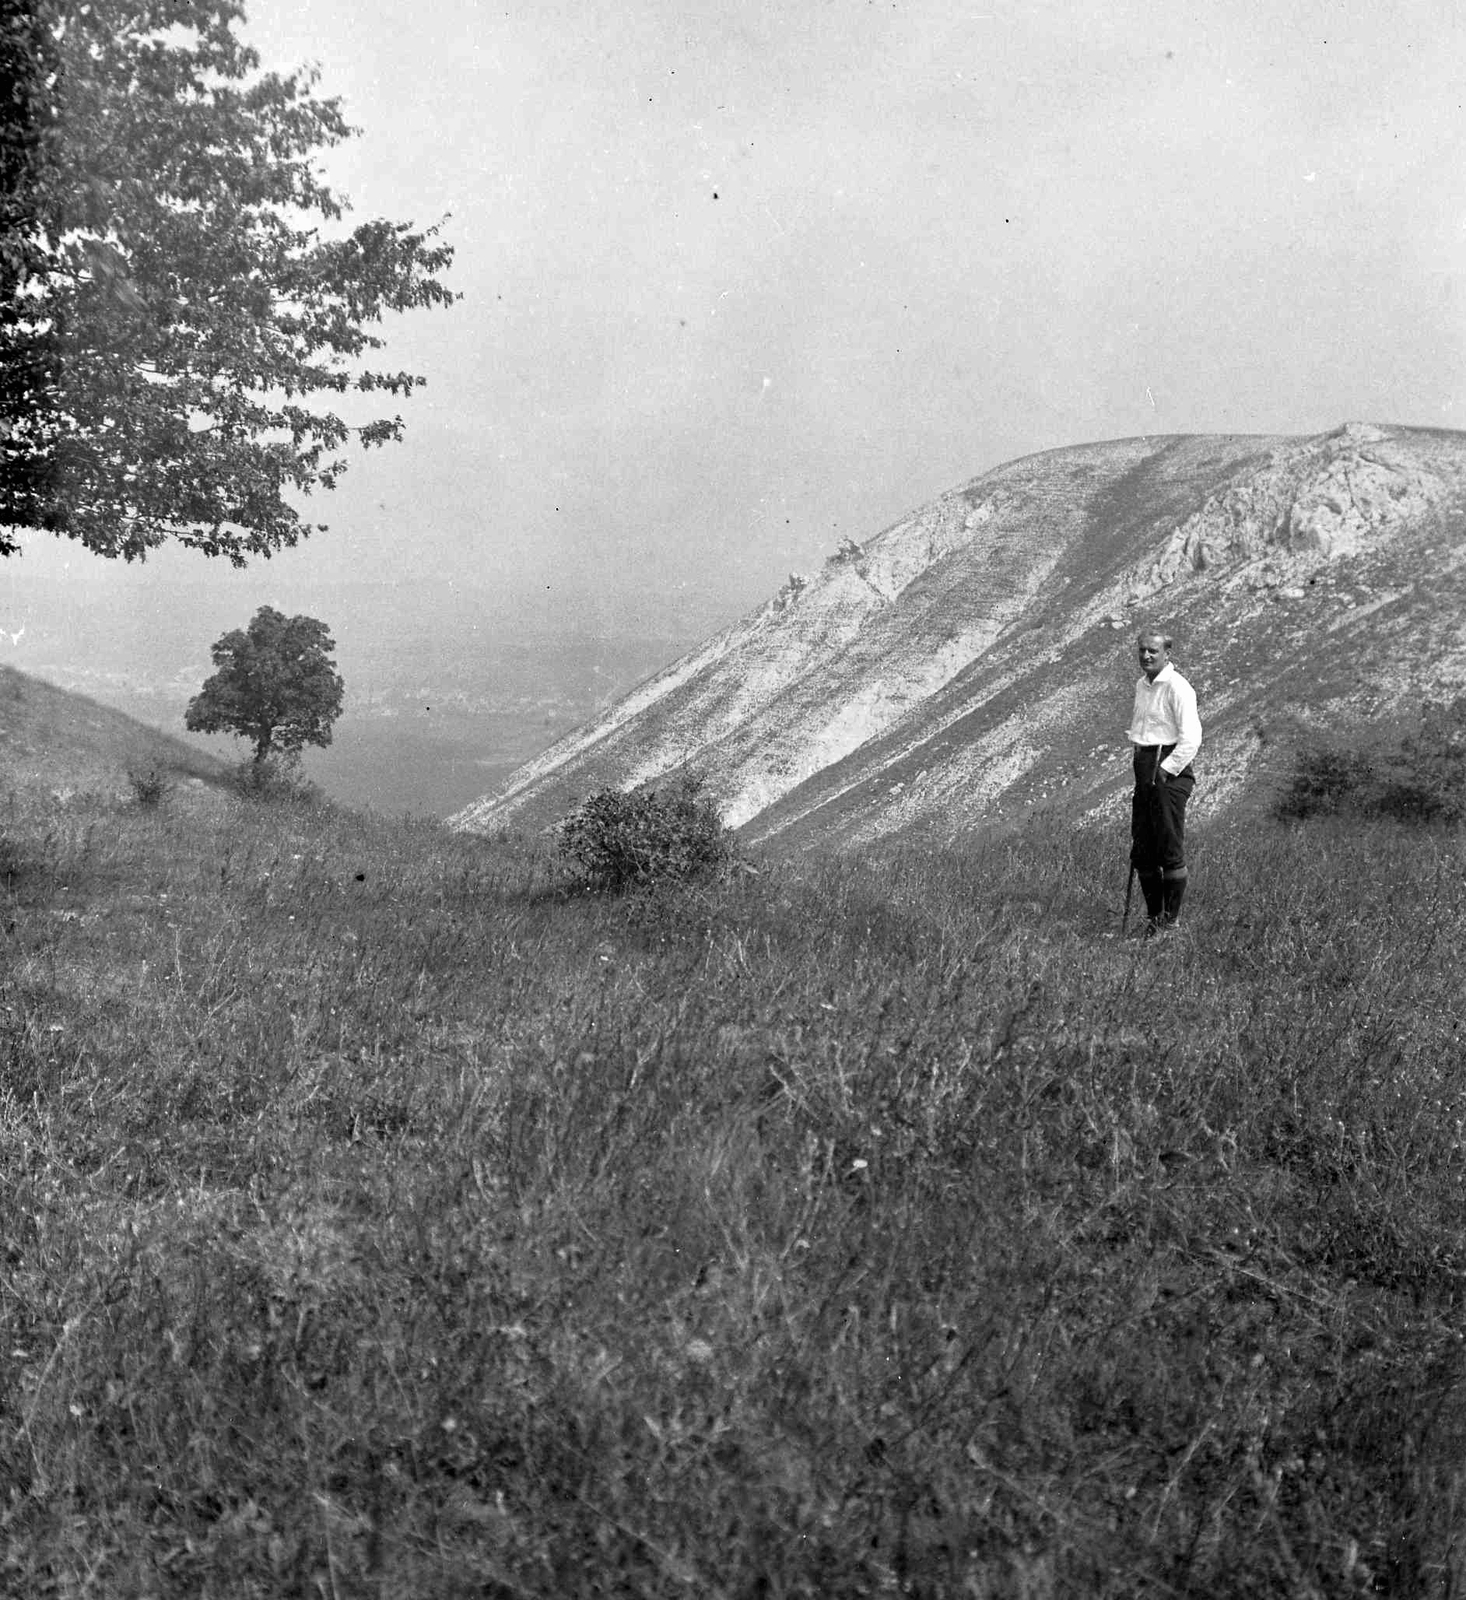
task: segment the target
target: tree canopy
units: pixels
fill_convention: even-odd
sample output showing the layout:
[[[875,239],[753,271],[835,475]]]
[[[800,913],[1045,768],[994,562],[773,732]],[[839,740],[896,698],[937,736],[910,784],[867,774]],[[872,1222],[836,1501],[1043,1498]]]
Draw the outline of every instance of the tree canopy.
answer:
[[[256,766],[275,752],[298,753],[306,743],[324,747],[332,741],[332,725],[342,710],[344,686],[330,653],[336,647],[325,623],[305,615],[289,617],[266,605],[260,608],[245,630],[231,630],[212,645],[210,654],[217,669],[185,709],[185,726],[194,732],[235,734],[253,741]]]
[[[314,96],[315,75],[261,72],[258,55],[235,34],[244,9],[233,0],[0,0],[0,154],[0,554],[19,547],[4,528],[52,530],[107,556],[137,559],[169,537],[239,564],[293,544],[310,529],[286,496],[336,485],[352,435],[367,447],[401,437],[399,415],[349,423],[331,409],[348,391],[404,397],[423,379],[379,365],[377,325],[387,312],[448,304],[455,296],[438,280],[453,256],[434,229],[375,219],[346,231],[347,203],[320,180],[314,158],[353,134],[336,100]]]

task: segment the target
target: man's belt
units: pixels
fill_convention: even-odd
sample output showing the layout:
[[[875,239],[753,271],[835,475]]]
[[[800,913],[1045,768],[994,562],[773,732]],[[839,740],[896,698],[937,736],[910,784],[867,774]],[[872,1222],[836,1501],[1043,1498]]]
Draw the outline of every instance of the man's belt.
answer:
[[[1158,785],[1162,769],[1161,764],[1176,748],[1175,743],[1162,744],[1137,745],[1137,771],[1139,770],[1138,755],[1143,752],[1149,754],[1154,752],[1154,759],[1150,772],[1150,786]]]

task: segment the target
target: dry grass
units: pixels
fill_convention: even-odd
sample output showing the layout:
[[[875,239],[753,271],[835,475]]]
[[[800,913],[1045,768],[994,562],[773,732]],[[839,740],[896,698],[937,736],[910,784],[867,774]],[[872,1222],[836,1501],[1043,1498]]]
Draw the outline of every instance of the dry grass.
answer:
[[[1,793],[0,992],[0,1591],[29,1596],[1458,1595],[1466,1582],[1461,1213],[1466,1164],[1458,954],[1466,937],[1466,865],[1459,836],[1380,827],[1214,832],[1197,842],[1191,930],[1160,949],[1115,938],[1125,862],[1117,839],[1038,829],[962,853],[768,862],[761,876],[612,901],[565,893],[538,847],[286,804],[177,793],[155,807],[41,785]]]
[[[0,748],[4,753],[3,782],[30,790],[53,790],[65,794],[99,791],[121,795],[130,792],[128,769],[140,773],[155,769],[181,782],[217,783],[225,771],[223,764],[200,751],[116,711],[5,666],[0,666]]]

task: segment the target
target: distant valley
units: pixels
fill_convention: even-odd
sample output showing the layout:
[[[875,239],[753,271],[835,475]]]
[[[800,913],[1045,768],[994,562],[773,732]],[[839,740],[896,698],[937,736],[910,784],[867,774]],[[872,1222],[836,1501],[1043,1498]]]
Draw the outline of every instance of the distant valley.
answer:
[[[385,605],[368,638],[357,628],[337,626],[337,658],[347,685],[347,705],[329,748],[306,751],[306,770],[334,799],[388,813],[449,814],[476,798],[537,753],[687,647],[687,637],[619,636],[496,623],[481,646],[470,616],[426,616]],[[240,741],[183,734],[183,709],[212,669],[207,646],[227,627],[244,625],[248,613],[189,624],[186,604],[148,631],[108,601],[106,574],[49,594],[30,583],[20,616],[0,617],[0,662],[94,699],[230,760],[246,753]],[[329,621],[352,610],[329,597],[312,612]]]

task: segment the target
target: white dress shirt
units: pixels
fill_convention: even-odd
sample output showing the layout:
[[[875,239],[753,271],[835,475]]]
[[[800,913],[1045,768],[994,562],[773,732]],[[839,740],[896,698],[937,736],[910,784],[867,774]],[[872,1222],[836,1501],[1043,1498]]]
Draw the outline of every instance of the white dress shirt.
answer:
[[[1133,744],[1145,746],[1174,744],[1175,748],[1160,766],[1173,776],[1190,764],[1201,745],[1202,731],[1195,692],[1187,680],[1168,662],[1152,681],[1142,674],[1136,684],[1134,705],[1128,736]]]

